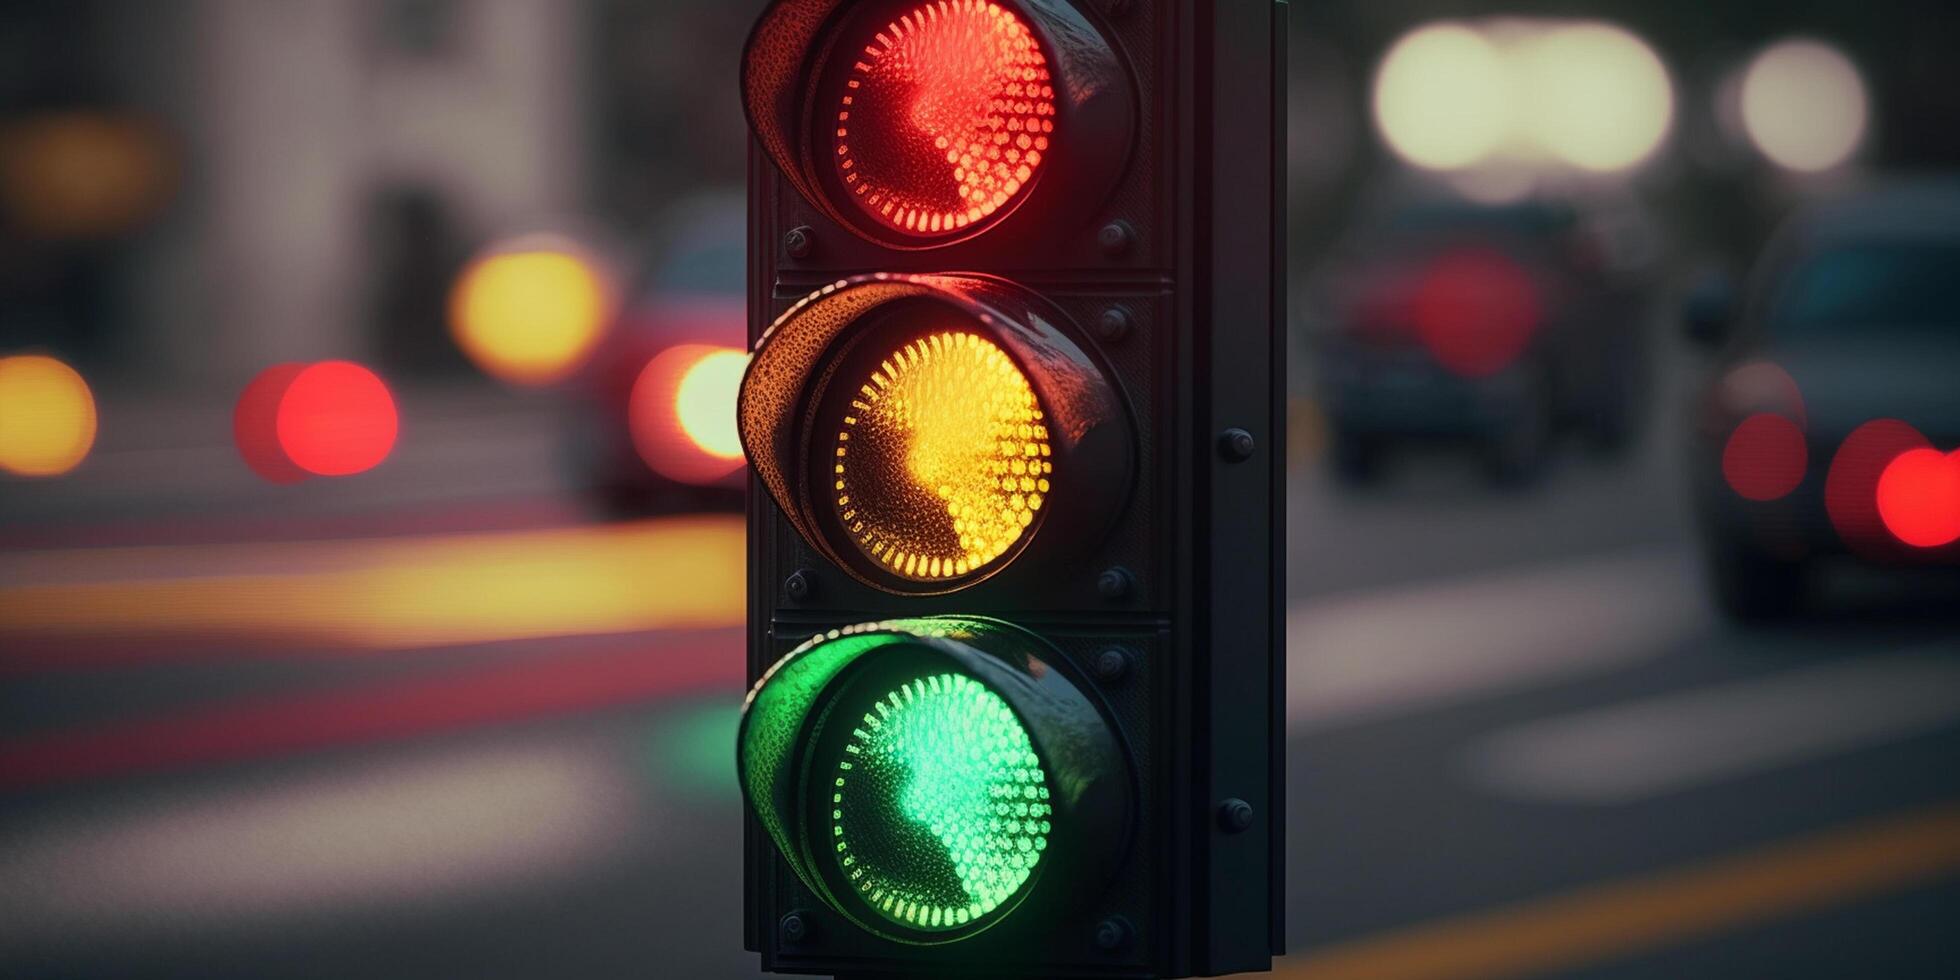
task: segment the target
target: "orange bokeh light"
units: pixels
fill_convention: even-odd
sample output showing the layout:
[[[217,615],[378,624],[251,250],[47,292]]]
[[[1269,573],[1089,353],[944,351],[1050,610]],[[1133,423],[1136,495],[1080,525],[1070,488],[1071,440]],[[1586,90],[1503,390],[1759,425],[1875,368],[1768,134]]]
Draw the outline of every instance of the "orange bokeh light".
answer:
[[[1000,212],[1024,195],[1049,152],[1055,128],[1056,103],[1047,58],[1027,25],[1015,13],[987,0],[934,0],[910,10],[857,44],[845,44],[854,62],[836,99],[834,167],[854,203],[879,224],[907,234],[933,236],[959,232]]]
[[[628,423],[636,450],[650,469],[676,481],[694,484],[714,483],[739,469],[744,461],[736,424],[736,401],[749,356],[738,349],[699,344],[683,344],[668,349],[651,359],[636,379],[629,398]]]
[[[564,379],[584,362],[601,338],[614,311],[611,283],[599,263],[568,240],[547,236],[535,236],[501,244],[470,262],[458,279],[450,299],[451,334],[470,360],[492,377],[517,385],[544,385]]]
[[[1908,545],[1923,548],[1941,547],[1960,539],[1960,449],[1946,454],[1931,448],[1918,448],[1899,454],[1885,468],[1878,481],[1876,495],[1878,513],[1893,536]]]
[[[54,358],[38,355],[23,355],[0,358],[0,469],[17,475],[39,477],[56,476],[72,470],[86,458],[93,445],[97,429],[96,407],[88,385],[74,369]]]
[[[178,177],[172,149],[157,125],[139,117],[96,111],[66,111],[34,116],[9,124],[0,133],[0,205],[20,228],[33,237],[79,240],[104,238],[128,232],[153,216],[170,197]]]

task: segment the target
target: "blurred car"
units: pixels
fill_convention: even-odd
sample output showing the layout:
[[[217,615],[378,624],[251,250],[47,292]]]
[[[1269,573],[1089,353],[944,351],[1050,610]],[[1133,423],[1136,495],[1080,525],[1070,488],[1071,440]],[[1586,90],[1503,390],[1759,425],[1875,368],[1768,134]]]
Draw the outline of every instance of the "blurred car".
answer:
[[[1765,250],[1741,300],[1719,276],[1702,282],[1688,300],[1685,323],[1692,338],[1723,350],[1715,376],[1697,401],[1693,417],[1690,467],[1700,534],[1716,599],[1723,610],[1741,619],[1770,617],[1802,610],[1819,559],[1842,557],[1884,566],[1960,566],[1960,366],[1960,180],[1892,186],[1823,206],[1784,225]]]
[[[746,472],[734,426],[735,395],[746,356],[746,201],[737,190],[694,195],[664,215],[646,265],[629,284],[617,318],[572,386],[565,445],[570,468],[601,511],[611,516],[740,509]]]
[[[1313,295],[1320,312],[1314,345],[1320,398],[1331,436],[1331,460],[1338,475],[1353,482],[1374,477],[1387,450],[1417,439],[1466,442],[1480,449],[1493,479],[1509,483],[1524,482],[1539,473],[1560,430],[1575,426],[1596,446],[1613,450],[1631,442],[1644,415],[1648,355],[1636,272],[1642,259],[1607,232],[1607,223],[1564,200],[1532,199],[1498,206],[1451,199],[1400,204],[1370,223],[1338,250]]]

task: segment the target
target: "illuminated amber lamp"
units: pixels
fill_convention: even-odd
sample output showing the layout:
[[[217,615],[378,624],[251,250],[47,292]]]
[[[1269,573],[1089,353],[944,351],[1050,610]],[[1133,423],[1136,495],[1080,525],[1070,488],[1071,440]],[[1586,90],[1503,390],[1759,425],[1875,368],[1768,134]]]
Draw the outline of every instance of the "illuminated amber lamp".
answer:
[[[1095,538],[1128,488],[1133,440],[1126,413],[1095,362],[1058,327],[1066,319],[1032,294],[999,280],[959,276],[901,276],[881,274],[838,282],[801,301],[774,325],[754,353],[738,407],[741,438],[759,478],[807,539],[856,577],[892,592],[948,592],[986,578],[1034,544],[1044,523],[1065,522],[1075,542]]]

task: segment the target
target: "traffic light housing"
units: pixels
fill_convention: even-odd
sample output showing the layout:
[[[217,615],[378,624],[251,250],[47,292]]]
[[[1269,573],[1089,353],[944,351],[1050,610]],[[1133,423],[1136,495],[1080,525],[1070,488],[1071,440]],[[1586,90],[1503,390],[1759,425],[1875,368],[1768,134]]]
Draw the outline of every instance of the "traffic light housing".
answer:
[[[753,135],[749,183],[751,358],[737,413],[750,471],[749,681],[737,753],[748,812],[745,941],[770,971],[876,977],[932,975],[1170,977],[1265,969],[1281,946],[1283,670],[1283,300],[1280,165],[1284,6],[1244,0],[775,0],[761,14],[743,57],[742,92]]]

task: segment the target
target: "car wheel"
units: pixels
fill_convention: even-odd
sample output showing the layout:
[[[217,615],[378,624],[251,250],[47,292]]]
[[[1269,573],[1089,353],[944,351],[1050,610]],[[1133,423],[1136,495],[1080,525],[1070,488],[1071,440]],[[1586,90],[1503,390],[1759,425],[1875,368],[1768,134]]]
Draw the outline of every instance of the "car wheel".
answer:
[[[1552,409],[1546,384],[1536,384],[1523,412],[1508,425],[1488,436],[1483,451],[1487,472],[1494,483],[1502,486],[1517,487],[1532,483],[1542,474],[1548,462],[1553,438]]]
[[[1718,535],[1706,548],[1706,564],[1717,607],[1730,618],[1745,623],[1773,622],[1793,617],[1805,609],[1809,588],[1809,572],[1803,563],[1780,560],[1766,555],[1742,542]]]
[[[1585,428],[1586,443],[1595,453],[1614,454],[1626,450],[1635,440],[1638,429],[1638,399],[1632,391],[1624,389],[1613,393],[1609,403],[1596,410]]]
[[[1615,454],[1624,451],[1637,440],[1644,420],[1643,412],[1646,402],[1645,370],[1640,361],[1629,356],[1630,362],[1613,375],[1605,386],[1607,390],[1599,403],[1585,420],[1583,432],[1588,447],[1596,453]]]
[[[1353,486],[1367,485],[1377,481],[1381,477],[1384,447],[1380,438],[1336,430],[1331,441],[1330,458],[1334,474],[1340,482]]]

